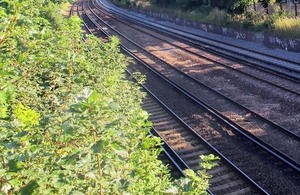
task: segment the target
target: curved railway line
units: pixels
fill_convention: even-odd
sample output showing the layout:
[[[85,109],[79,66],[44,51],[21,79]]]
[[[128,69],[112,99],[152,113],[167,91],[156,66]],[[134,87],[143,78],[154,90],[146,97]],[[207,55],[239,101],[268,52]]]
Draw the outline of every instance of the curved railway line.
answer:
[[[273,121],[283,120],[283,125],[288,126],[284,123],[292,122],[294,126],[300,117],[299,112],[299,106],[300,102],[299,97],[300,85],[298,84],[289,82],[289,81],[276,78],[271,79],[269,75],[264,75],[260,77],[265,77],[272,82],[260,79],[248,74],[248,77],[246,81],[244,79],[245,75],[241,74],[236,74],[232,75],[232,70],[230,73],[227,69],[227,72],[229,75],[227,80],[232,80],[228,84],[230,89],[235,83],[233,82],[247,82],[244,88],[240,91],[236,91],[236,89],[232,89],[231,96],[230,98],[237,102],[244,105],[243,108],[245,110],[252,113],[264,120],[263,118],[269,118],[267,116],[260,117],[260,116],[271,111],[267,110],[261,110],[261,108],[267,108],[266,104],[269,104],[274,97],[269,97],[268,99],[269,101],[264,100],[255,98],[255,94],[245,94],[249,97],[246,99],[240,98],[247,89],[245,88],[254,88],[261,85],[264,89],[253,89],[254,93],[256,93],[256,90],[262,90],[261,95],[266,97],[265,92],[269,93],[271,88],[271,93],[276,93],[277,96],[282,96],[279,98],[286,98],[288,95],[288,100],[283,100],[288,102],[284,103],[286,104],[291,103],[290,108],[286,109],[279,105],[270,105],[276,107],[273,109],[278,109],[278,113],[283,113],[272,120],[272,115],[270,120]],[[176,67],[187,74],[191,75],[198,70],[196,69],[201,69],[201,66],[188,67],[184,64]],[[117,33],[117,34],[124,37],[125,41],[129,41],[139,48],[139,49],[149,53],[153,57],[153,53],[144,49],[138,43],[134,42],[120,32]],[[153,61],[159,61],[165,64],[170,64],[164,60],[163,61],[164,56],[160,57],[160,56],[155,55]],[[299,125],[295,127],[290,127],[291,131],[295,134],[300,134],[299,130],[300,126]],[[205,80],[201,84],[207,84],[206,86],[214,82]],[[215,74],[210,77],[221,77],[217,74],[221,74],[219,70]],[[274,83],[280,83],[281,85],[286,82],[285,86],[278,86],[278,84],[272,84]],[[215,86],[220,94],[222,95],[222,89],[218,90],[218,86]],[[288,116],[288,118],[281,118],[283,114],[284,115]],[[294,117],[290,114],[294,109]],[[250,100],[255,99],[255,104]],[[253,108],[253,104],[257,106],[256,108]],[[229,90],[224,90],[225,94]],[[274,124],[278,126],[281,126],[281,124]],[[206,70],[205,66],[203,71],[207,71]],[[134,32],[130,34],[138,34]],[[199,76],[195,73],[198,78],[202,75]],[[251,82],[248,81],[252,78]],[[225,96],[224,98],[230,99]],[[220,69],[219,67],[214,69]],[[256,71],[254,74],[258,74]],[[240,96],[236,94],[241,94]],[[277,100],[280,102],[281,100]],[[200,81],[200,79],[197,80]]]
[[[99,36],[113,34],[118,34],[124,44],[123,49],[136,59],[137,65],[129,67],[129,72],[139,71],[146,75],[148,80],[144,87],[152,96],[146,99],[144,105],[145,110],[152,114],[150,118],[154,125],[154,133],[162,137],[169,149],[165,150],[167,155],[174,156],[174,166],[189,168],[195,170],[199,169],[199,154],[214,153],[221,157],[220,166],[212,172],[213,178],[211,182],[211,194],[263,194],[269,192],[273,194],[292,193],[299,192],[299,181],[300,159],[297,150],[299,143],[299,132],[285,128],[267,119],[263,116],[242,105],[231,99],[222,93],[215,90],[179,68],[172,65],[148,51],[131,40],[102,19],[107,17],[108,13],[101,11],[94,1],[84,1],[83,4],[78,4],[78,13],[82,18],[90,32]],[[299,93],[283,86],[273,85],[279,89],[287,91],[299,99]],[[144,33],[151,37],[153,33]],[[235,113],[234,115],[226,114],[226,112]],[[236,115],[241,116],[236,119]],[[200,95],[204,93],[206,96]]]
[[[131,22],[160,33],[165,34],[168,36],[172,36],[195,47],[197,47],[203,50],[237,61],[239,61],[244,64],[260,70],[262,71],[266,71],[270,73],[287,79],[292,80],[299,83],[300,78],[299,74],[300,68],[300,60],[292,60],[268,54],[238,46],[228,43],[223,42],[220,40],[213,39],[196,34],[192,32],[185,31],[184,29],[179,30],[173,27],[167,26],[168,25],[157,24],[150,20],[145,18],[141,19],[133,15],[122,13],[118,8],[114,7],[108,5],[106,0],[98,0],[98,3],[104,8]]]
[[[175,177],[184,176],[183,170],[191,168],[190,166],[193,166],[193,170],[199,169],[199,154],[207,154],[214,153],[221,157],[221,161],[217,169],[210,172],[214,177],[210,182],[211,187],[208,191],[209,194],[269,194],[234,165],[234,164],[224,157],[219,151],[214,148],[189,127],[174,113],[169,109],[150,91],[144,86],[142,87],[150,94],[145,101],[143,107],[150,110],[156,111],[156,115],[151,116],[169,116],[163,119],[159,117],[156,121],[162,121],[167,120],[173,126],[178,128],[172,132],[171,128],[166,129],[158,126],[154,127],[151,132],[152,135],[162,137],[160,138],[169,140],[171,142],[165,142],[163,158],[168,158],[164,161],[171,163],[172,170],[176,169]],[[190,143],[187,141],[183,144],[184,139],[189,140],[193,140],[198,139],[197,148],[202,150],[194,150],[194,153],[190,153],[192,147],[196,145],[196,141]],[[173,137],[175,132],[182,130],[185,128],[188,129],[188,133],[182,136]],[[88,28],[86,23],[85,26],[91,34],[93,31]],[[182,154],[178,154],[178,149],[181,147]],[[185,155],[185,159],[184,161],[181,155]],[[79,8],[75,13],[79,14]]]
[[[139,28],[139,26],[133,25],[130,23],[119,19],[111,14],[104,12],[99,9],[99,11],[106,15],[109,14],[110,18],[112,18],[117,21],[131,28],[148,35],[163,42],[165,42],[184,51],[188,53],[199,57],[226,68],[236,71],[245,76],[259,80],[268,84],[279,88],[285,91],[293,94],[300,95],[300,87],[297,85],[300,83],[299,81],[295,81],[289,77],[287,78],[280,75],[274,75],[266,70],[262,71],[268,73],[266,74],[262,74],[260,68],[258,72],[252,70],[256,68],[251,65],[252,69],[248,73],[246,69],[246,71],[236,66],[234,61],[226,60],[221,58],[216,55],[211,55],[202,51],[204,50],[196,49],[196,50],[189,45],[183,44],[173,43],[173,40],[167,40],[166,37],[160,35],[159,32],[152,33],[148,30],[144,30],[143,28]],[[292,81],[285,85],[286,81],[287,80]],[[99,7],[96,4],[95,6]],[[267,75],[267,74],[271,74],[272,75]],[[282,79],[278,78],[282,77]]]
[[[131,40],[115,29],[111,28],[114,31],[120,36],[127,39],[123,41],[128,41],[138,47],[138,49],[144,51],[152,57],[154,62],[161,61],[164,63],[156,63],[151,65],[155,67],[155,69],[161,72],[176,83],[185,89],[191,88],[192,94],[196,96],[196,98],[201,97],[203,100],[203,94],[202,96],[195,94],[195,86],[198,86],[198,91],[205,92],[206,96],[204,100],[205,104],[212,105],[214,104],[213,109],[224,118],[231,123],[237,123],[236,129],[237,128],[250,136],[254,135],[254,139],[258,140],[261,144],[265,145],[276,153],[288,159],[298,171],[299,169],[299,158],[296,161],[292,160],[300,157],[297,149],[300,145],[300,139],[299,135],[268,120],[258,114],[230,99],[194,78],[187,75],[176,69],[175,70],[181,74],[178,82],[178,74],[173,72],[175,71],[169,69],[174,67],[173,66],[144,49],[135,42]],[[99,20],[109,26],[105,21],[98,17],[95,20]],[[277,142],[284,137],[285,142]],[[224,114],[224,110],[232,114]],[[215,97],[217,95],[222,98]],[[258,118],[262,120],[258,122]],[[187,78],[184,81],[183,77]],[[227,100],[225,103],[223,99]],[[257,139],[258,135],[261,137]],[[281,149],[274,149],[275,147]],[[293,152],[291,148],[295,149]],[[200,91],[199,87],[202,87]],[[265,134],[267,136],[261,136]],[[175,82],[174,79],[177,79]]]

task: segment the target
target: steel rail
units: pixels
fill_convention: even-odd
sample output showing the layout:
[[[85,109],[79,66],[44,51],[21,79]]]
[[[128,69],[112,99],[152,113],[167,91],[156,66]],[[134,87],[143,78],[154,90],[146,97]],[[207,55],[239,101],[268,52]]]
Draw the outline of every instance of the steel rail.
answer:
[[[270,194],[266,191],[258,184],[253,180],[246,174],[241,170],[232,162],[228,159],[219,151],[203,138],[203,137],[190,127],[180,118],[171,110],[167,107],[165,107],[170,113],[174,113],[173,114],[177,119],[179,121],[183,124],[188,127],[188,129],[196,135],[211,151],[216,154],[235,171],[239,174],[245,179],[254,187],[259,191],[264,194]],[[121,43],[121,46],[122,50],[139,62],[147,66],[143,61],[138,58],[123,45]],[[111,35],[108,33],[104,30],[91,18],[87,15],[94,25],[104,34],[109,37]],[[156,97],[155,95],[142,84],[141,84],[146,91],[152,95],[152,94]],[[160,102],[164,105],[158,98],[159,102]],[[129,72],[128,70],[125,71]]]
[[[171,147],[168,143],[164,141],[162,147],[163,148],[165,153],[172,162],[173,164],[181,174],[182,176],[186,177],[186,173],[185,175],[184,170],[189,169],[190,169],[189,167],[178,155]],[[162,137],[159,133],[154,127],[152,127],[150,133],[153,136],[159,137],[162,141],[163,139]],[[132,74],[129,75],[133,76]]]
[[[69,9],[69,13],[68,17],[71,17],[73,12],[73,8],[75,4],[72,4],[71,7],[70,11]]]
[[[292,159],[268,144],[260,139],[254,136],[242,127],[234,123],[233,121],[226,117],[203,101],[196,97],[192,94],[179,85],[170,80],[165,76],[160,73],[156,70],[144,62],[144,63],[150,70],[154,72],[175,88],[176,88],[188,97],[212,114],[221,121],[225,124],[232,128],[234,130],[253,142],[255,143],[266,151],[286,164],[298,172],[300,172],[300,164],[296,162]],[[115,31],[115,29],[106,23],[107,26]],[[93,10],[89,10],[94,14]],[[98,26],[99,29],[102,26]],[[105,21],[102,22],[105,24]],[[122,47],[124,47],[123,44]]]
[[[163,152],[172,163],[175,168],[176,166],[177,171],[182,175],[180,176],[186,177],[184,170],[189,169],[191,169],[183,160],[171,147],[167,142],[163,141],[163,143],[161,147],[163,148]],[[152,126],[150,133],[150,135],[158,137],[162,140],[164,140],[158,131],[153,127]],[[161,102],[153,93],[149,93],[150,92],[143,84],[142,87],[146,90],[148,94],[149,94],[157,101]],[[126,72],[130,75],[137,81],[137,80],[132,73],[130,73],[127,69]],[[213,193],[211,190],[207,189],[208,194],[213,195]]]
[[[137,21],[136,19],[132,19],[132,16],[129,16],[124,14],[117,11],[118,15],[123,17],[132,22],[137,23],[157,32],[166,34],[170,35],[199,48],[203,50],[209,51],[216,54],[220,56],[226,57],[226,58],[244,63],[244,64],[255,68],[261,70],[263,70],[270,73],[271,74],[282,77],[289,80],[293,81],[297,83],[300,83],[300,77],[295,77],[295,75],[282,72],[274,69],[270,69],[270,67],[258,64],[253,63],[246,60],[240,59],[236,57],[225,54],[212,49],[205,46],[199,45],[198,41],[196,39],[190,38],[190,39],[183,35],[180,35],[180,33],[171,32],[165,29],[168,28],[172,29],[172,27],[160,28],[160,30],[154,27],[160,27],[156,25],[158,24],[154,24],[151,21],[152,25],[144,23],[144,19],[143,22]],[[273,66],[276,66],[284,70],[288,69],[292,70],[289,71],[299,72],[299,70],[295,70],[285,66],[281,66],[277,64],[273,64]],[[256,59],[258,58],[251,57],[252,59],[261,61],[261,59]],[[226,51],[227,50],[219,46],[219,49],[225,50]],[[109,9],[106,5],[102,4],[106,7],[106,10]],[[267,61],[264,63],[271,63],[273,62]],[[180,30],[174,28],[173,30],[179,31]],[[204,43],[208,46],[210,44]],[[249,58],[249,55],[245,57]],[[197,36],[199,35],[195,35],[193,36]],[[188,33],[190,32],[185,32]],[[238,54],[241,55],[243,54]],[[293,77],[295,78],[290,78]]]

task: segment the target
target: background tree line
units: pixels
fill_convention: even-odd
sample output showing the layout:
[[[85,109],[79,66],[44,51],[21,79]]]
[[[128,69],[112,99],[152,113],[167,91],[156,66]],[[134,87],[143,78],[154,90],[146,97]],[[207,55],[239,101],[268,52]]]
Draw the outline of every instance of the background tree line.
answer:
[[[143,9],[146,9],[172,15],[176,17],[180,17],[199,22],[225,26],[231,28],[241,28],[256,31],[261,31],[274,34],[278,36],[283,36],[291,38],[300,38],[300,20],[295,17],[296,13],[294,7],[292,10],[286,9],[287,10],[282,9],[282,0],[111,0],[114,2],[121,5],[131,6]],[[258,11],[257,8],[261,8]]]
[[[165,6],[174,5],[175,5],[184,9],[195,9],[195,8],[203,6],[212,8],[217,7],[217,8],[226,10],[229,12],[236,13],[240,13],[246,10],[245,9],[245,8],[255,3],[261,3],[265,8],[269,5],[271,5],[276,2],[276,0],[144,0],[145,1],[149,1],[152,3]],[[277,0],[279,3],[280,1],[281,0]]]

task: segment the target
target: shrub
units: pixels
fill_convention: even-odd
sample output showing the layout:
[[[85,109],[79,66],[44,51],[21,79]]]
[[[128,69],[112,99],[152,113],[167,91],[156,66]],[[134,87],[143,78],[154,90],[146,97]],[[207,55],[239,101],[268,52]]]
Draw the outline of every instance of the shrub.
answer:
[[[107,44],[92,36],[88,36],[83,42],[81,31],[81,20],[77,17],[66,18],[60,15],[61,11],[58,5],[46,0],[10,0],[0,5],[0,133],[0,194],[161,194],[170,191],[183,193],[199,194],[204,193],[208,185],[208,176],[205,168],[197,174],[190,170],[186,173],[189,177],[175,181],[171,180],[167,169],[157,157],[160,152],[160,139],[149,137],[151,123],[147,121],[148,114],[142,110],[140,105],[144,96],[137,84],[125,79],[125,69],[129,60],[120,53],[119,40],[113,36]],[[202,160],[207,168],[205,161],[212,160],[209,156]]]
[[[227,23],[228,19],[228,14],[223,10],[217,9],[219,8],[214,8],[213,10],[209,12],[209,13],[204,20],[204,21],[208,23],[212,23],[218,25],[223,25]]]

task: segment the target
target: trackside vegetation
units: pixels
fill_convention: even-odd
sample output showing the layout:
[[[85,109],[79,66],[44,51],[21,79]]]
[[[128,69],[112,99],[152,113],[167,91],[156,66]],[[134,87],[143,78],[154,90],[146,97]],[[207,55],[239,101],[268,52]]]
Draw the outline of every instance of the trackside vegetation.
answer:
[[[265,32],[271,34],[292,38],[300,38],[300,22],[299,18],[295,18],[295,12],[288,12],[280,9],[280,4],[281,0],[110,0],[119,5],[123,5],[137,8],[150,10],[169,14],[174,16],[188,19],[194,21],[224,26],[232,28],[242,29]],[[271,14],[266,11],[255,10],[259,5],[262,8],[269,8],[273,10]]]
[[[196,173],[190,169],[186,171],[187,177],[176,180],[171,179],[168,169],[157,157],[161,151],[160,146],[161,140],[149,136],[151,123],[147,121],[148,114],[143,110],[140,105],[145,95],[141,90],[138,84],[126,79],[125,69],[130,60],[120,53],[119,40],[114,36],[106,44],[93,36],[87,36],[84,42],[82,38],[81,22],[78,17],[65,18],[62,14],[61,6],[65,2],[45,0],[0,0],[0,160],[0,194],[9,194],[124,194],[206,194],[209,177],[206,171],[215,165],[215,157],[211,155],[201,157],[203,169]]]

